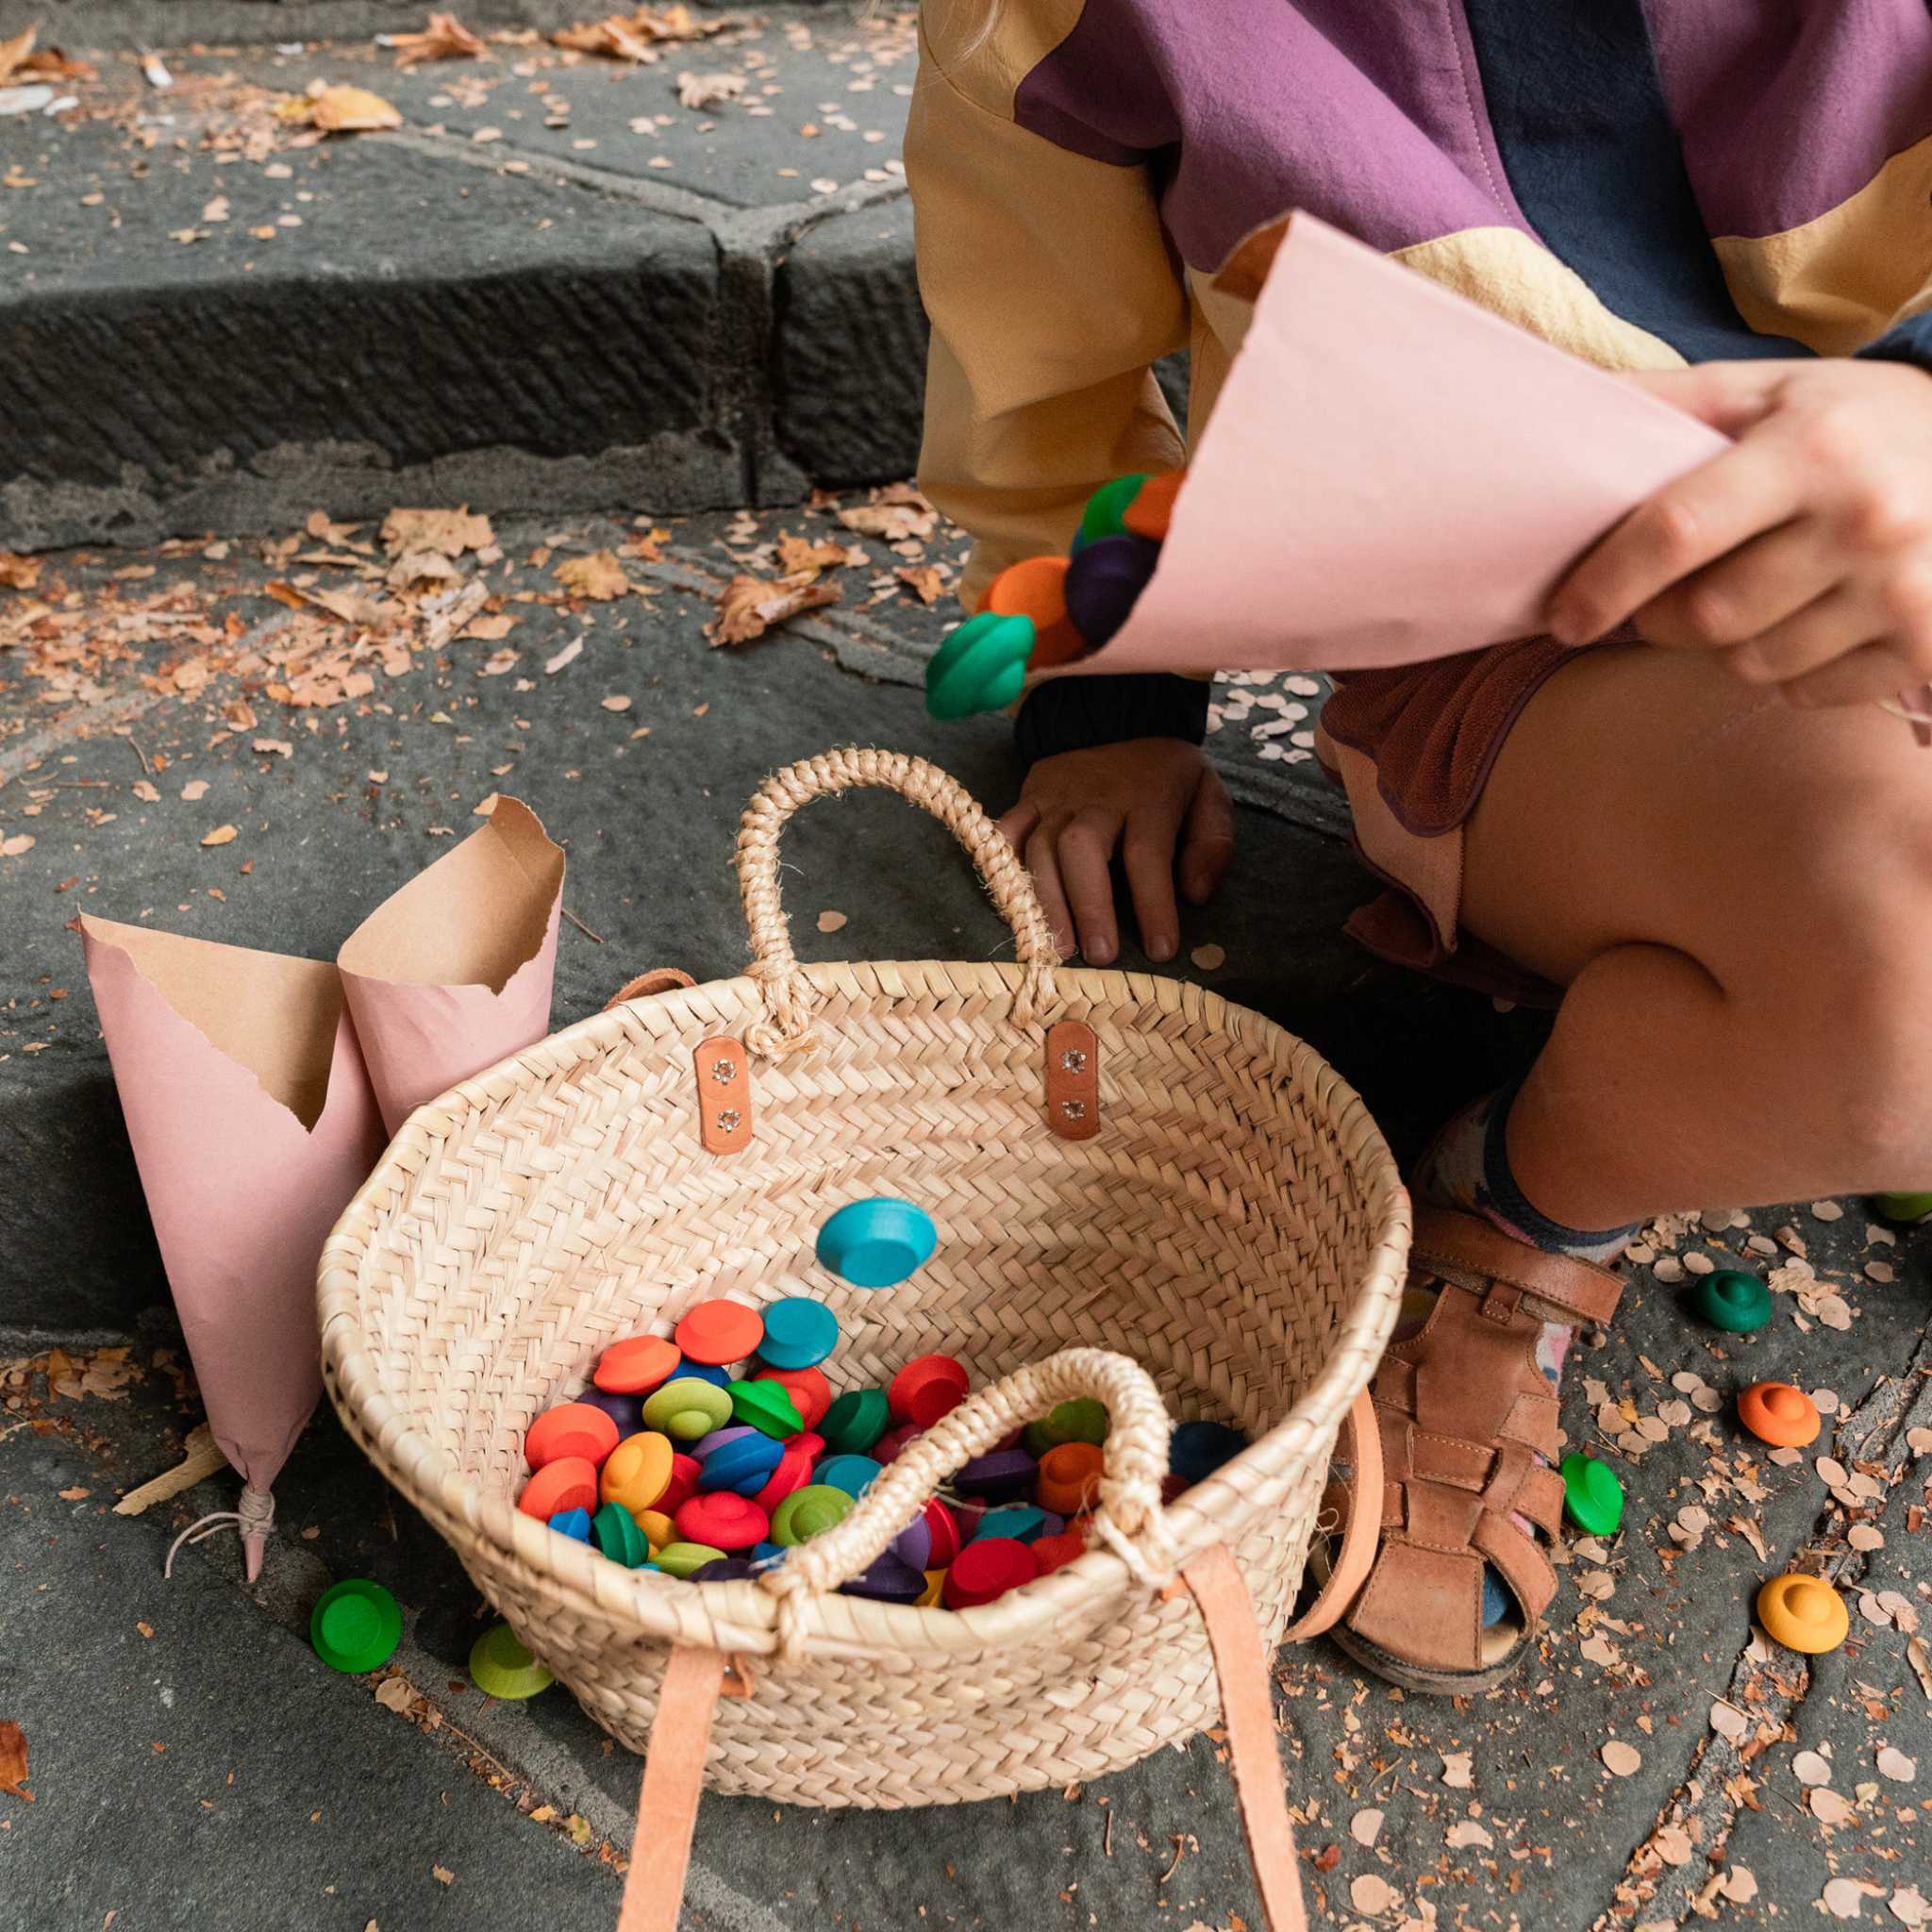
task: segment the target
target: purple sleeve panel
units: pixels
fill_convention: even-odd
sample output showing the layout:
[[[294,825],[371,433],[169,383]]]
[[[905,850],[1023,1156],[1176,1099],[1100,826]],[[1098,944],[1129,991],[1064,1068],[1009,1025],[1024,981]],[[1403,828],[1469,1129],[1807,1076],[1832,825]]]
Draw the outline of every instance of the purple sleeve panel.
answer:
[[[1200,271],[1217,270],[1245,233],[1294,208],[1306,208],[1387,252],[1473,227],[1509,225],[1527,231],[1496,156],[1458,6],[1363,8],[1362,0],[1090,0],[1073,32],[1024,79],[1015,96],[1016,122],[1058,144],[1107,163],[1149,165],[1160,189],[1163,219],[1185,262]]]
[[[1783,232],[1823,216],[1868,185],[1889,158],[1932,135],[1932,7],[1920,0],[1644,0],[1659,76],[1708,233],[1757,238]]]

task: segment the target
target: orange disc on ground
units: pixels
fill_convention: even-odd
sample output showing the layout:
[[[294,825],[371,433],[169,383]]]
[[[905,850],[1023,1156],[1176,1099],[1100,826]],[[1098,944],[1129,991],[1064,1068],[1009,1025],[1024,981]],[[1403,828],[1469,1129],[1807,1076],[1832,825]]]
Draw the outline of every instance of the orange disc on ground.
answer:
[[[1773,1380],[1751,1385],[1738,1396],[1739,1417],[1757,1438],[1775,1446],[1803,1447],[1817,1439],[1822,1426],[1820,1413],[1810,1398],[1795,1386]]]
[[[677,1347],[667,1338],[647,1335],[629,1338],[606,1348],[591,1375],[596,1388],[614,1393],[636,1393],[653,1390],[671,1376],[682,1360]]]
[[[677,1324],[674,1338],[686,1357],[702,1365],[722,1366],[744,1360],[755,1353],[763,1336],[763,1320],[755,1308],[724,1298],[697,1304]]]
[[[1024,615],[1035,624],[1035,644],[1027,662],[1031,671],[1073,661],[1088,653],[1088,643],[1068,614],[1064,588],[1069,560],[1060,557],[1046,556],[1028,558],[1008,567],[994,579],[983,608],[1000,615]]]
[[[525,1458],[532,1470],[564,1457],[579,1457],[600,1465],[619,1442],[618,1424],[603,1410],[586,1403],[571,1402],[546,1410],[534,1419],[525,1435]]]
[[[575,1508],[594,1511],[598,1506],[598,1471],[590,1461],[579,1457],[563,1457],[545,1463],[525,1484],[518,1499],[517,1508],[545,1524],[556,1513]]]
[[[1147,477],[1122,513],[1121,522],[1127,532],[1156,541],[1163,541],[1169,533],[1174,501],[1187,475],[1186,469]]]
[[[1099,1446],[1079,1441],[1057,1444],[1041,1458],[1038,1472],[1036,1494],[1040,1507],[1060,1516],[1073,1516],[1089,1507],[1102,1473],[1104,1456]]]

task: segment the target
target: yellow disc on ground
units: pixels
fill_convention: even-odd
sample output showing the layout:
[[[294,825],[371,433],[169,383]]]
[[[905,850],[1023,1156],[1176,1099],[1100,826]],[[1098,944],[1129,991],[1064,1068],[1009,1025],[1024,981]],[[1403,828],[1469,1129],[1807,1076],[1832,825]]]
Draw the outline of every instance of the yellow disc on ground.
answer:
[[[1757,1598],[1757,1613],[1768,1635],[1783,1646],[1805,1654],[1821,1654],[1834,1650],[1843,1643],[1849,1632],[1849,1615],[1841,1596],[1827,1584],[1814,1576],[1792,1573],[1766,1581]]]

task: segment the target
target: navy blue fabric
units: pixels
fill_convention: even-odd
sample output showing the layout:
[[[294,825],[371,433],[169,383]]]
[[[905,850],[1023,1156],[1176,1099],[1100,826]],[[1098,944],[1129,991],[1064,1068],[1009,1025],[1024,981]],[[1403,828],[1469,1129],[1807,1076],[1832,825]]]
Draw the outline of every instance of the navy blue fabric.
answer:
[[[1047,756],[1148,737],[1172,737],[1199,744],[1204,740],[1211,685],[1207,681],[1161,674],[1052,679],[1035,688],[1024,704],[1015,724],[1016,747],[1027,766]]]
[[[1671,343],[1689,360],[1808,355],[1801,342],[1753,333],[1736,310],[1700,214],[1664,98],[1640,0],[1464,0],[1489,116],[1510,184],[1524,214],[1547,246],[1589,284],[1613,313]]]
[[[1899,325],[1858,352],[1861,357],[1912,363],[1932,374],[1932,313],[1922,313]]]

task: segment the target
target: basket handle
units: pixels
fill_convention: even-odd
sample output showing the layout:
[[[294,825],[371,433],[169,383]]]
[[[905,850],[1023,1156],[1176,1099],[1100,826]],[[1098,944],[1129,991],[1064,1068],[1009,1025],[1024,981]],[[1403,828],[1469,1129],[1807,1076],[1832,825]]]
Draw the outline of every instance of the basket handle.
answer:
[[[1029,1027],[1054,997],[1058,951],[1028,872],[995,824],[960,783],[926,760],[908,755],[849,747],[800,761],[769,777],[742,813],[737,843],[737,872],[753,956],[751,974],[760,988],[766,1019],[747,1031],[746,1045],[760,1058],[776,1058],[809,1045],[816,996],[793,952],[778,887],[778,839],[787,819],[812,799],[863,786],[894,791],[942,823],[968,852],[997,908],[1013,932],[1025,977],[1013,1008],[1016,1023]]]
[[[1174,1549],[1161,1503],[1161,1485],[1168,1464],[1171,1424],[1161,1394],[1141,1366],[1124,1356],[1095,1348],[1074,1348],[1023,1368],[969,1397],[904,1449],[868,1487],[854,1509],[840,1523],[789,1552],[784,1561],[759,1577],[760,1586],[780,1600],[780,1655],[799,1641],[798,1624],[807,1603],[861,1573],[910,1522],[943,1478],[1060,1401],[1087,1395],[1104,1402],[1110,1417],[1091,1524],[1095,1534],[1153,1589],[1165,1586],[1174,1572]]]

